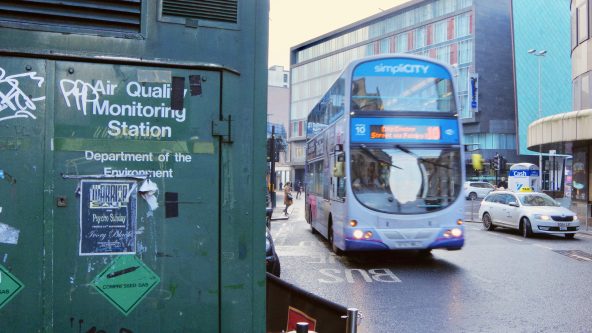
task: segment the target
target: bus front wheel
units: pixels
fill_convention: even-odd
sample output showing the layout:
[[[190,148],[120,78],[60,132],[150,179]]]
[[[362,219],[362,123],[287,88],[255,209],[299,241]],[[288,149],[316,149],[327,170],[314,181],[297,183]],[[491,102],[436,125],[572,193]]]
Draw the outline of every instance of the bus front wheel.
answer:
[[[331,248],[331,249],[336,255],[341,256],[343,253],[343,251],[336,246],[334,242],[334,234],[333,227],[331,222],[330,220],[328,237]]]

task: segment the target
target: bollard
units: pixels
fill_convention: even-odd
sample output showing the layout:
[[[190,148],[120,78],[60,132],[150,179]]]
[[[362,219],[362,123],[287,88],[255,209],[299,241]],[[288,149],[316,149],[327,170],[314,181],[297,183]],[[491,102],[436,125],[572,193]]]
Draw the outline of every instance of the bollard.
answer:
[[[296,333],[308,333],[308,323],[306,322],[298,322],[296,325]]]
[[[348,308],[347,312],[346,333],[355,333],[357,332],[358,320],[358,309],[354,308]]]

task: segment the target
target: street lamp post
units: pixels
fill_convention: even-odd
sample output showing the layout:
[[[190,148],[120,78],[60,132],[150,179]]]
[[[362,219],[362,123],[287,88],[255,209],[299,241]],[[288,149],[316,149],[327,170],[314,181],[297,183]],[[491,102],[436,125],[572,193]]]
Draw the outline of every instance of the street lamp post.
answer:
[[[528,53],[538,57],[538,119],[542,119],[542,105],[541,84],[541,59],[547,54],[547,50],[541,50],[537,51],[536,49],[529,49]],[[542,191],[543,178],[542,157],[542,147],[540,142],[539,145],[539,175],[540,187],[539,191]],[[542,132],[541,135],[542,137]]]

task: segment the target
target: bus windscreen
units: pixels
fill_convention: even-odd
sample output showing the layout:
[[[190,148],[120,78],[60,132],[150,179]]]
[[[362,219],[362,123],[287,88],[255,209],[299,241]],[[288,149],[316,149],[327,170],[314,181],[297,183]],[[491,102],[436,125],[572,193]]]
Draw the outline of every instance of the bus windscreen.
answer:
[[[385,213],[404,214],[420,214],[443,209],[452,204],[460,194],[462,179],[460,171],[460,150],[452,148],[411,148],[401,145],[395,145],[391,148],[367,148],[362,145],[351,149],[351,164],[352,190],[357,200],[365,206],[373,210]]]
[[[357,66],[353,72],[351,92],[351,111],[392,111],[415,112],[456,112],[456,106],[453,91],[452,78],[447,70],[443,66],[433,63],[416,59],[400,58],[393,58],[365,62]]]

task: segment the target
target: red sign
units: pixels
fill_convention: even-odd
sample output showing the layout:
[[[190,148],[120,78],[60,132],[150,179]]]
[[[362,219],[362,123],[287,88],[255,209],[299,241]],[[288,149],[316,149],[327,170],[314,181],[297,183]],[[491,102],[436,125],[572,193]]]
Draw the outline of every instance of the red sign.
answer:
[[[315,331],[316,325],[316,319],[307,315],[307,314],[296,308],[289,306],[288,313],[287,327],[286,330],[287,332],[296,330],[296,324],[300,322],[306,322],[309,324],[308,331]]]

